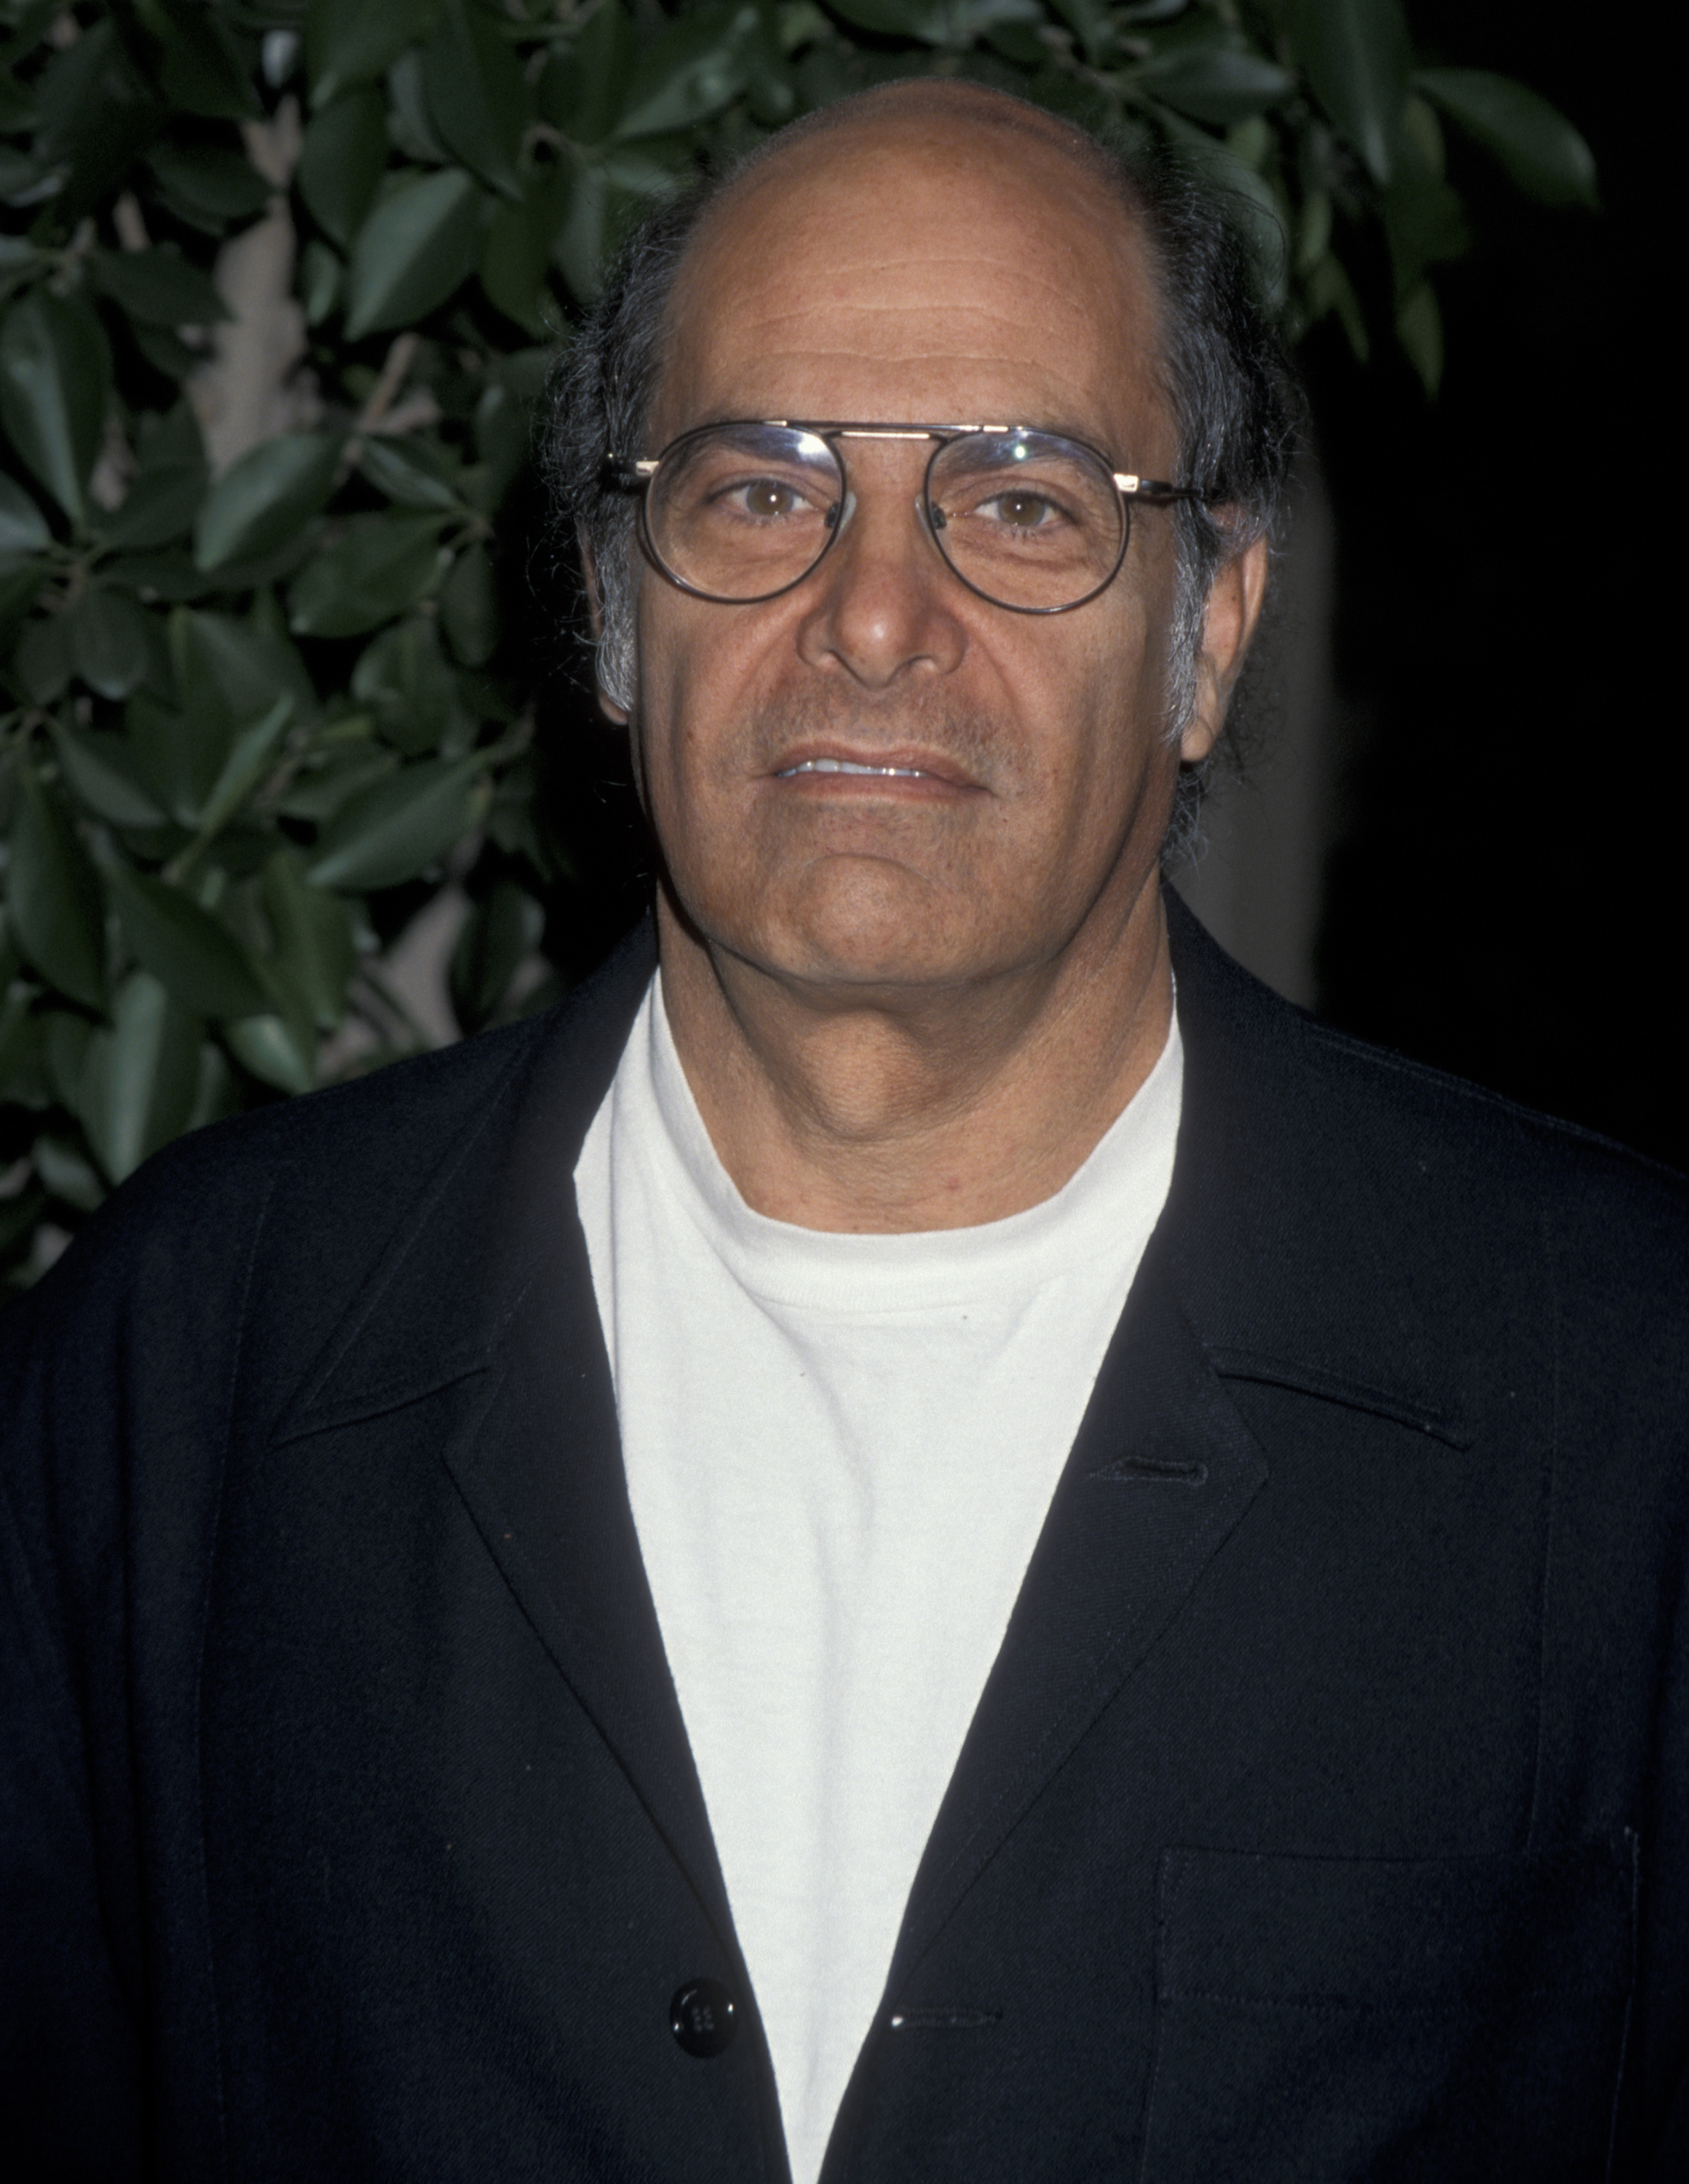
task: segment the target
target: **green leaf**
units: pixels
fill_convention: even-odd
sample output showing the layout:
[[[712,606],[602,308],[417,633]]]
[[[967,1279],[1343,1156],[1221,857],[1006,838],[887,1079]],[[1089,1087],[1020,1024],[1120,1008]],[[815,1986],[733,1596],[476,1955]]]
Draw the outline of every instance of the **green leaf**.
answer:
[[[91,586],[66,618],[66,636],[75,671],[96,694],[111,699],[124,699],[140,685],[148,670],[149,656],[145,619],[138,607],[122,592]]]
[[[548,309],[550,299],[545,285],[554,231],[555,192],[539,189],[522,203],[501,203],[494,208],[482,242],[480,267],[481,283],[490,301],[530,335],[544,335],[555,314]]]
[[[1396,144],[1411,70],[1411,43],[1400,0],[1298,0],[1292,18],[1296,51],[1316,96],[1378,183],[1388,184],[1393,170]]]
[[[276,850],[264,867],[261,885],[262,900],[273,932],[277,964],[305,998],[318,1029],[326,1034],[337,1028],[344,1016],[346,994],[356,961],[352,928],[345,906],[334,894],[308,883],[299,858],[289,849]]]
[[[443,586],[440,597],[440,620],[456,657],[466,666],[479,666],[491,657],[499,638],[498,598],[492,563],[484,544],[471,543],[457,558]]]
[[[311,1090],[315,1084],[315,1057],[302,1045],[295,1028],[282,1016],[271,1012],[231,1023],[224,1034],[232,1052],[254,1075],[279,1090],[298,1095]]]
[[[639,37],[626,9],[615,0],[605,0],[589,14],[571,51],[555,53],[547,63],[538,86],[537,100],[542,117],[567,141],[578,146],[593,147],[607,141],[626,103],[626,89],[639,56]]]
[[[21,797],[11,833],[6,899],[9,925],[21,952],[49,983],[70,998],[94,1009],[103,1008],[105,996],[103,900],[97,874],[59,804],[27,766],[20,768]]]
[[[243,949],[230,930],[181,888],[123,866],[114,866],[108,876],[120,926],[133,955],[190,1012],[229,1021],[265,1013],[275,1006],[272,996]]]
[[[77,1111],[102,1166],[113,1184],[120,1183],[151,1153],[188,1126],[198,1087],[203,1027],[149,972],[137,970],[126,978],[114,1000],[112,1029],[97,1031],[88,1043],[81,1074]]]
[[[759,27],[755,5],[702,8],[671,24],[645,48],[633,72],[614,134],[621,142],[685,130],[727,106],[744,91],[748,80],[746,47]],[[923,16],[944,11],[939,1],[918,0],[912,12]],[[903,0],[852,0],[852,5],[889,6],[901,13]]]
[[[1103,0],[1051,0],[1052,11],[1079,38],[1087,60],[1095,67],[1100,64],[1114,42],[1113,27]]]
[[[1453,189],[1425,165],[1412,142],[1404,139],[1391,182],[1384,197],[1383,214],[1399,303],[1418,289],[1427,266],[1460,257],[1470,244],[1462,201]]]
[[[14,288],[31,278],[43,263],[43,257],[25,237],[14,236],[0,236],[0,299],[9,294]]]
[[[49,528],[35,501],[9,477],[0,472],[0,555],[11,556],[43,553],[53,543]]]
[[[194,848],[196,851],[218,833],[264,776],[277,741],[293,715],[294,705],[293,693],[285,691],[277,697],[267,713],[237,734],[222,771],[206,799],[200,817]]]
[[[495,507],[529,457],[532,437],[532,419],[529,407],[502,384],[488,385],[477,402],[474,420],[477,448],[488,470],[488,507]]]
[[[303,820],[321,827],[332,820],[355,794],[395,772],[399,761],[393,751],[365,743],[360,747],[332,750],[306,761],[276,807],[282,816]]]
[[[389,152],[386,105],[379,92],[365,87],[339,98],[317,113],[305,132],[297,178],[304,203],[325,233],[343,248],[365,217],[387,166]],[[371,12],[366,9],[343,9],[348,14]]]
[[[177,610],[170,621],[171,653],[181,700],[188,711],[215,719],[230,730],[265,716],[282,690],[292,693],[299,718],[314,717],[317,710],[315,692],[296,648],[283,636],[228,616],[190,610]]]
[[[23,207],[35,204],[59,193],[62,185],[62,176],[42,169],[36,160],[11,147],[0,146],[0,200],[9,205]]]
[[[47,706],[61,695],[70,682],[72,670],[66,636],[65,617],[61,614],[35,619],[25,627],[14,652],[13,665],[15,676],[30,698],[39,706]]]
[[[328,319],[342,298],[345,265],[329,244],[319,238],[311,239],[300,254],[298,289],[308,326],[316,327]]]
[[[142,420],[137,447],[141,475],[158,467],[203,466],[208,460],[197,415],[189,400],[181,399],[167,414]]]
[[[156,145],[148,154],[148,164],[172,209],[191,224],[217,234],[227,225],[242,223],[266,208],[273,187],[241,154],[216,145],[185,145],[169,142]]]
[[[55,199],[53,211],[66,233],[115,192],[132,159],[158,132],[166,118],[166,111],[126,52],[109,11],[68,46],[54,54],[34,87],[43,126],[33,149],[45,166],[63,165],[65,187]]]
[[[372,436],[360,444],[358,465],[374,485],[402,507],[453,511],[462,506],[461,497],[441,457],[427,443],[413,437],[404,439]]]
[[[37,118],[36,109],[26,88],[8,73],[0,73],[0,131],[8,134],[25,133],[35,126]],[[5,58],[8,64],[14,57],[8,53]]]
[[[81,1072],[93,1027],[85,1015],[62,1009],[51,1009],[42,1011],[44,1056],[50,1083],[61,1104],[74,1111],[78,1099]]]
[[[232,734],[226,708],[202,704],[185,711],[165,705],[143,689],[131,698],[125,711],[126,739],[148,785],[169,816],[185,827],[196,827],[205,800],[226,763]]]
[[[171,329],[185,326],[206,326],[228,320],[231,314],[209,277],[170,244],[136,252],[96,251],[90,262],[95,286],[120,305],[131,318],[146,326]]]
[[[86,32],[53,54],[33,88],[42,128],[36,148],[40,159],[49,164],[75,159],[85,149],[89,122],[100,120],[102,81],[114,64],[121,64],[121,45],[115,24],[109,17],[92,25]]]
[[[354,671],[350,688],[354,699],[371,710],[385,738],[410,757],[437,752],[460,720],[454,679],[443,658],[436,622],[419,615],[382,631],[362,655]]]
[[[1512,78],[1486,71],[1434,69],[1417,71],[1413,82],[1497,159],[1519,187],[1545,203],[1596,208],[1598,203],[1595,161],[1587,144],[1574,126],[1548,102]]]
[[[423,82],[429,113],[441,138],[456,158],[500,193],[517,200],[522,192],[517,164],[531,105],[519,64],[485,12],[466,0],[442,0],[433,33],[423,51]]]
[[[427,106],[421,50],[413,47],[400,54],[386,74],[387,100],[387,129],[392,145],[404,159],[430,167],[451,164],[450,154],[436,131]]]
[[[98,321],[88,309],[38,290],[14,306],[0,326],[0,421],[19,453],[75,522],[82,522],[86,511],[85,487],[101,445],[112,376],[109,351]]]
[[[1305,274],[1312,271],[1325,255],[1331,241],[1333,214],[1332,198],[1326,190],[1316,187],[1305,191],[1298,220],[1296,253],[1296,270]]]
[[[390,513],[352,519],[337,538],[315,556],[290,588],[291,626],[296,632],[321,637],[345,637],[369,631],[411,608],[431,588],[440,570],[438,540],[443,517]]]
[[[950,11],[944,0],[828,0],[833,12],[847,23],[879,36],[936,45],[948,43],[950,35]]]
[[[1335,313],[1344,331],[1357,363],[1364,364],[1369,357],[1370,343],[1358,299],[1346,272],[1334,253],[1327,253],[1313,268],[1307,281],[1310,324],[1316,323],[1329,313]]]
[[[31,1008],[28,991],[15,984],[8,990],[0,988],[0,1104],[13,1104],[38,1110],[52,1104],[53,1092],[47,1079],[40,1019]]]
[[[1419,377],[1428,396],[1435,397],[1443,370],[1444,347],[1441,312],[1430,282],[1422,282],[1399,308],[1396,320],[1397,337]]]
[[[195,532],[195,565],[207,572],[231,561],[268,556],[286,546],[323,510],[332,491],[342,445],[338,434],[291,432],[262,442],[235,462],[213,486],[201,510]]]
[[[473,755],[454,761],[427,761],[410,766],[350,799],[321,837],[307,876],[317,886],[365,890],[390,887],[415,878],[436,864],[480,817],[488,800],[480,757]]]
[[[262,110],[234,43],[214,10],[177,0],[131,0],[137,14],[162,47],[159,81],[168,100],[185,112],[206,118],[237,120],[257,116]]]
[[[600,289],[611,216],[612,191],[605,166],[573,152],[558,165],[550,187],[554,208],[552,258],[572,295],[583,304],[594,301]]]
[[[61,1139],[43,1136],[36,1140],[31,1155],[37,1173],[53,1196],[83,1212],[93,1212],[103,1201],[105,1193],[96,1173],[78,1149]]]
[[[434,17],[438,0],[310,0],[306,16],[306,53],[313,106],[321,108],[347,87],[378,77],[405,47],[426,36]]]
[[[485,901],[477,905],[461,929],[449,962],[449,985],[454,1011],[465,1033],[473,1033],[491,1019],[504,998],[517,969],[538,945],[544,928],[544,914],[538,902],[512,881],[499,882]]]
[[[121,827],[154,827],[165,824],[166,816],[152,794],[125,740],[113,734],[75,730],[59,722],[53,728],[63,780],[78,801],[94,816]]]
[[[1296,78],[1275,64],[1251,52],[1218,49],[1178,53],[1164,66],[1146,73],[1144,85],[1162,102],[1201,121],[1225,126],[1263,112],[1285,101],[1296,90]]]
[[[32,605],[48,573],[48,564],[43,559],[0,565],[0,644],[9,644],[17,627]]]
[[[137,350],[162,377],[179,382],[187,379],[203,361],[203,356],[182,343],[175,334],[168,331],[131,323],[131,334]]]
[[[412,324],[443,303],[473,269],[478,238],[481,194],[471,176],[460,169],[449,169],[404,184],[381,203],[361,228],[353,246],[348,282],[347,336],[354,342],[371,332]]]
[[[209,472],[197,423],[187,402],[181,402],[142,443],[138,470],[119,510],[102,523],[107,544],[120,550],[146,549],[168,544],[189,532],[209,484]]]

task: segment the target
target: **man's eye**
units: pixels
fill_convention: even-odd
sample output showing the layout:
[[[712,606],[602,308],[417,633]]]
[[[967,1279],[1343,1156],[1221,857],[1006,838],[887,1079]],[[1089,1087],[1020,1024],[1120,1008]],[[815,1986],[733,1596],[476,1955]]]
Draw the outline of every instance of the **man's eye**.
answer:
[[[808,504],[794,487],[776,479],[758,479],[742,486],[733,496],[750,516],[765,521],[788,518]]]
[[[1061,521],[1062,512],[1053,502],[1041,495],[1023,490],[1001,491],[979,504],[978,512],[1011,529],[1028,532],[1051,526]]]

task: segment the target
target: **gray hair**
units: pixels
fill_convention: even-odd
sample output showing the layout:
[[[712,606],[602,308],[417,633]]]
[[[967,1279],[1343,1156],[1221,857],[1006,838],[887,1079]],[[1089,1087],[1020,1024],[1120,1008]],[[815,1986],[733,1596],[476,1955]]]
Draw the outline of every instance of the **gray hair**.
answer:
[[[1176,746],[1194,708],[1207,600],[1220,566],[1276,527],[1304,414],[1299,384],[1258,298],[1256,267],[1217,193],[1187,164],[1158,146],[1108,142],[1006,94],[979,92],[1002,125],[1059,136],[1140,224],[1157,276],[1162,320],[1162,386],[1178,431],[1180,482],[1200,488],[1205,500],[1175,503],[1176,580],[1167,709],[1167,738]],[[612,702],[632,710],[635,695],[633,649],[638,503],[607,477],[608,457],[638,451],[663,362],[668,301],[683,258],[705,216],[748,172],[798,138],[849,121],[854,98],[801,118],[734,163],[657,208],[624,245],[595,306],[550,376],[541,424],[543,466],[567,551],[578,532],[592,554],[599,614],[597,680]],[[1236,728],[1229,718],[1214,753],[1199,765],[1183,766],[1162,855],[1171,864],[1195,852],[1205,782],[1217,758],[1240,762]]]

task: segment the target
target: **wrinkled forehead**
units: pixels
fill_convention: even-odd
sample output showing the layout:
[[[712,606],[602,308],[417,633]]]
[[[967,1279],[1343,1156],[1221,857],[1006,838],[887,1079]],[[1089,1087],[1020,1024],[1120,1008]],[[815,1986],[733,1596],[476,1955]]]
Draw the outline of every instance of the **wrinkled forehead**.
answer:
[[[1162,426],[1158,299],[1147,247],[1123,198],[1062,125],[987,93],[860,102],[850,118],[795,135],[755,165],[711,209],[692,242],[670,297],[662,372],[651,422],[658,440],[715,416],[770,415],[1038,423],[1114,442],[1148,468],[1146,418]]]

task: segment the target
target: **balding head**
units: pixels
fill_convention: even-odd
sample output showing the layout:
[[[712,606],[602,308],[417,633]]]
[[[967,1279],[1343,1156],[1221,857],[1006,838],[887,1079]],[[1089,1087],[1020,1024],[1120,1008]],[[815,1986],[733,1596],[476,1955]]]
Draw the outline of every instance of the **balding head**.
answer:
[[[970,86],[914,85],[828,109],[826,122],[783,135],[716,196],[691,234],[672,286],[644,433],[650,451],[697,424],[728,415],[939,420],[1001,416],[1065,430],[1106,448],[1119,465],[1162,476],[1178,462],[1177,433],[1162,386],[1157,287],[1134,218],[1073,149],[1073,133],[1018,102]]]
[[[1007,309],[1043,314],[1045,331],[1068,320],[1059,338],[1083,339],[1090,323],[1125,312],[1130,326],[1115,335],[1123,368],[1147,367],[1161,385],[1157,269],[1146,248],[1136,205],[1121,188],[1118,170],[1093,138],[1058,116],[984,85],[917,79],[886,86],[822,109],[778,132],[724,178],[690,230],[673,280],[660,357],[666,382],[649,390],[656,411],[647,423],[666,437],[686,404],[666,380],[683,347],[681,332],[737,289],[774,282],[773,259],[823,266],[848,254],[885,268],[922,254],[939,237],[939,265],[960,237]],[[899,337],[883,321],[861,329],[861,340],[882,345]]]
[[[947,121],[976,132],[991,132],[1001,149],[1014,138],[1024,145],[1040,144],[1067,154],[1077,168],[1112,181],[1112,169],[1107,154],[1089,132],[1048,109],[987,86],[962,80],[924,77],[900,80],[837,101],[793,121],[749,154],[733,173],[737,181],[814,140],[863,128],[910,126],[918,136]]]

